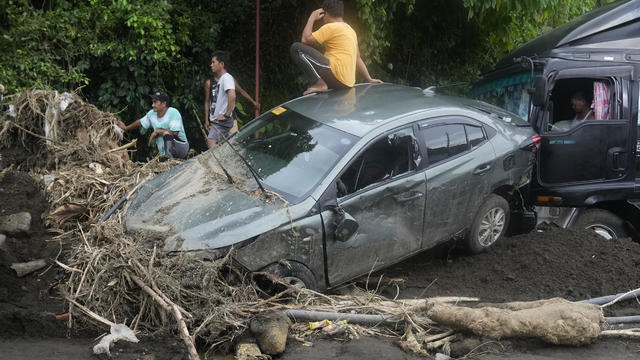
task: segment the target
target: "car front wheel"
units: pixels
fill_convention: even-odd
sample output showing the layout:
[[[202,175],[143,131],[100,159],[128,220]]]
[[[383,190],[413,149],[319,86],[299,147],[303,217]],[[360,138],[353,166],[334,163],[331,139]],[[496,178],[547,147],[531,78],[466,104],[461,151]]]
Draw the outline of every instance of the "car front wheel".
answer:
[[[607,240],[612,240],[627,237],[628,235],[624,226],[624,221],[613,213],[609,211],[601,209],[590,209],[582,213],[572,227],[583,229],[591,230],[600,236]]]
[[[281,281],[290,286],[315,290],[317,287],[315,278],[312,272],[307,267],[300,263],[293,261],[287,261],[289,262],[274,263],[262,270],[280,277]]]
[[[503,198],[497,195],[491,194],[482,205],[477,213],[470,230],[465,239],[465,248],[472,253],[479,253],[484,251],[490,247],[496,242],[504,236],[509,223],[510,211],[508,202]]]

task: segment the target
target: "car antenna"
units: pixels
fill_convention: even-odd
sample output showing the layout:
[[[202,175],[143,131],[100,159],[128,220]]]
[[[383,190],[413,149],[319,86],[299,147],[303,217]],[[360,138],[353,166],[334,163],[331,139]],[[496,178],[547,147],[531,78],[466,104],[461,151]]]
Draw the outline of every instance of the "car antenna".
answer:
[[[248,162],[237,150],[233,145],[231,145],[230,141],[226,141],[226,143],[241,159],[250,171],[259,187],[262,192],[265,196],[269,196],[268,195],[266,191],[261,182],[260,176],[257,172]]]

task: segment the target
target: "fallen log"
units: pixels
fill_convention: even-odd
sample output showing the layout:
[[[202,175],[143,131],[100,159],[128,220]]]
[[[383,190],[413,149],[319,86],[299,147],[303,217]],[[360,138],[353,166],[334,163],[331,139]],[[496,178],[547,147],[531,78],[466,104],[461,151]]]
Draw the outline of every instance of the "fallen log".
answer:
[[[427,316],[439,324],[463,331],[469,331],[480,336],[485,336],[497,340],[507,337],[516,337],[537,338],[549,343],[567,345],[582,345],[592,343],[599,337],[604,318],[601,308],[597,305],[571,302],[560,298],[530,302],[517,302],[503,304],[503,308],[492,307],[470,308],[431,301],[426,302]]]

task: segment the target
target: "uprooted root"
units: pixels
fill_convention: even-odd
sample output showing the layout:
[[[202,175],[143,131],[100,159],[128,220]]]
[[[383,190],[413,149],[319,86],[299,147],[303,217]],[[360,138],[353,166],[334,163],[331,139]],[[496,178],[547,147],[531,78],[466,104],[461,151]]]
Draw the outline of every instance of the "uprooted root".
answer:
[[[2,116],[2,125],[0,129],[0,147],[19,147],[25,150],[37,165],[52,169],[66,163],[73,163],[93,161],[123,168],[129,160],[126,151],[108,152],[118,147],[119,134],[115,127],[117,119],[113,114],[98,110],[95,106],[85,103],[75,94],[65,93],[61,94],[56,91],[36,90],[27,90],[9,97],[15,110],[13,116],[7,115]]]

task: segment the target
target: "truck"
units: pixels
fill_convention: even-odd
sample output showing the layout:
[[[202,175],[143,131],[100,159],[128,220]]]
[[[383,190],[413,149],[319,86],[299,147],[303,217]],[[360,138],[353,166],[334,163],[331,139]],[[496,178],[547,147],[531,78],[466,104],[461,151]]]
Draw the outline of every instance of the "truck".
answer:
[[[499,61],[495,68],[474,85],[471,96],[493,104],[527,119],[541,139],[528,196],[531,206],[535,206],[538,223],[551,223],[564,228],[573,227],[590,229],[607,239],[630,237],[640,241],[640,117],[638,111],[640,99],[640,0],[620,0],[598,8],[526,43]],[[581,100],[589,107],[580,112]]]

